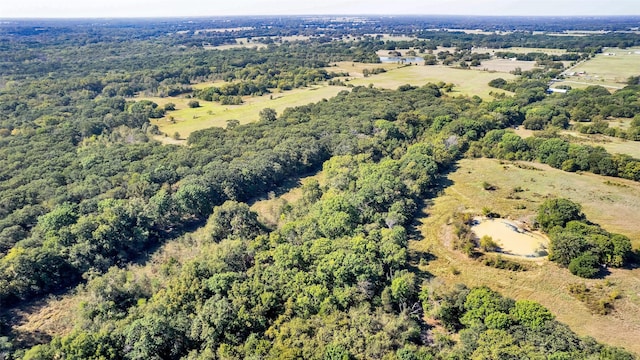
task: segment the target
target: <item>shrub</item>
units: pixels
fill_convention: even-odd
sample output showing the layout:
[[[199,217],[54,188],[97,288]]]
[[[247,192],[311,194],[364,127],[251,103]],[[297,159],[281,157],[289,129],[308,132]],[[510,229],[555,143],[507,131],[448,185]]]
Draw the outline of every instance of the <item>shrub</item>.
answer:
[[[485,251],[493,252],[499,249],[499,245],[495,242],[491,236],[485,235],[480,239],[480,247]]]
[[[593,278],[598,273],[599,269],[598,258],[594,255],[590,253],[583,253],[583,254],[572,260],[569,265],[569,269],[572,274],[585,278]]]

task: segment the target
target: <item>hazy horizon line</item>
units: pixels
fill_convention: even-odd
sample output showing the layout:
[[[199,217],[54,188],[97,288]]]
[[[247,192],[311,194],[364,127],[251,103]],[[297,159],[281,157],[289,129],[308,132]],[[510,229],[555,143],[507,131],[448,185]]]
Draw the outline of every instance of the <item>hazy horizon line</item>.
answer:
[[[498,15],[449,14],[364,14],[346,13],[344,14],[265,14],[259,15],[255,14],[245,15],[239,14],[217,15],[187,15],[173,16],[169,15],[149,16],[77,16],[59,17],[55,16],[47,17],[0,17],[0,20],[80,20],[84,19],[89,20],[100,19],[104,20],[117,19],[183,19],[192,18],[203,19],[210,18],[241,17],[245,18],[276,17],[373,17],[460,17],[487,18],[608,18],[625,17],[627,18],[640,17],[640,14],[633,14],[603,15],[593,14],[571,15],[508,15],[504,14]]]

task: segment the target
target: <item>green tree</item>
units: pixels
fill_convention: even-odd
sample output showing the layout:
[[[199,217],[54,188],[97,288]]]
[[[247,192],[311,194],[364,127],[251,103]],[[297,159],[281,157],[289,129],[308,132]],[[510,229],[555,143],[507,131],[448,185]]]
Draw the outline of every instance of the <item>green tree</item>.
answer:
[[[542,203],[538,209],[536,220],[538,224],[543,230],[547,232],[556,226],[564,227],[569,221],[576,220],[584,220],[584,215],[581,211],[581,207],[579,204],[575,203],[568,199],[562,198],[557,198],[555,199],[549,199]]]
[[[275,110],[271,108],[263,108],[259,113],[259,121],[264,122],[272,122],[276,120],[277,118],[277,114]]]
[[[585,278],[592,278],[596,276],[599,271],[599,266],[598,257],[588,252],[581,254],[570,261],[569,265],[569,269],[572,274]]]
[[[532,329],[540,329],[544,324],[546,322],[554,319],[554,317],[548,309],[537,303],[529,300],[518,300],[510,312],[514,317],[517,322]]]
[[[220,206],[215,207],[213,213],[208,221],[207,226],[210,230],[212,239],[217,242],[225,238],[237,238],[247,240],[253,239],[263,231],[263,225],[257,220],[257,213],[251,211],[247,204],[235,201],[227,201]]]

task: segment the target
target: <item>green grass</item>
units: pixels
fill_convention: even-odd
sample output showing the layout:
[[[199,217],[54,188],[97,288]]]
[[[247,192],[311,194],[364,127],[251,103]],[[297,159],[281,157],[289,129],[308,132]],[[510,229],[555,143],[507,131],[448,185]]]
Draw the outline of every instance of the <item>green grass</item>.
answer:
[[[559,319],[581,335],[588,335],[608,344],[623,346],[631,351],[640,352],[640,316],[640,269],[629,270],[613,269],[607,279],[623,292],[623,298],[616,301],[616,310],[613,315],[603,316],[595,315],[582,303],[570,295],[568,285],[575,283],[584,283],[591,286],[601,285],[605,280],[584,280],[571,275],[568,270],[543,260],[526,272],[512,272],[488,267],[450,248],[453,234],[450,224],[453,212],[465,211],[480,212],[483,206],[490,207],[493,211],[519,219],[532,219],[539,204],[548,196],[564,196],[583,204],[583,210],[589,219],[610,231],[623,233],[631,237],[636,248],[640,245],[640,224],[635,220],[640,210],[640,183],[590,174],[567,173],[541,164],[523,163],[524,167],[534,166],[540,170],[525,169],[491,159],[466,159],[459,162],[457,170],[449,175],[452,185],[443,190],[443,194],[429,203],[424,216],[419,221],[423,240],[410,242],[410,251],[414,254],[428,252],[434,255],[435,259],[420,265],[420,269],[434,275],[437,280],[449,284],[464,283],[470,286],[486,285],[510,297],[537,301],[550,309]],[[521,199],[506,199],[510,192],[518,185],[526,191],[518,193]],[[496,191],[486,191],[481,188],[484,181],[497,186]]]
[[[211,127],[226,127],[228,120],[235,119],[244,124],[259,120],[259,112],[265,108],[273,108],[280,114],[285,108],[298,106],[316,102],[333,97],[340,91],[346,89],[345,87],[320,85],[317,86],[257,97],[245,97],[245,103],[241,105],[222,105],[216,102],[210,102],[198,100],[201,106],[197,108],[188,108],[187,103],[192,99],[180,98],[144,98],[155,102],[162,106],[166,103],[171,102],[175,103],[177,110],[168,112],[164,118],[152,121],[153,124],[157,124],[161,131],[171,137],[177,131],[182,139],[186,139],[191,132]],[[174,121],[171,121],[169,117],[173,117]]]
[[[477,48],[473,50],[473,52],[482,53],[505,52],[509,52],[522,54],[531,53],[543,53],[553,55],[553,54],[557,55],[562,54],[568,52],[564,49],[546,48],[536,48],[514,47],[509,48],[501,48],[497,49],[489,48]]]
[[[165,135],[158,136],[157,139],[166,143],[182,143],[192,132],[211,127],[226,127],[228,120],[235,119],[244,124],[258,120],[259,112],[265,108],[273,108],[280,114],[285,108],[305,105],[334,97],[339,92],[349,88],[341,86],[330,86],[324,84],[256,97],[247,96],[243,98],[245,103],[241,105],[222,105],[218,103],[198,100],[201,106],[197,108],[190,108],[187,104],[191,99],[183,97],[141,97],[137,100],[147,99],[161,106],[170,102],[176,104],[176,110],[168,112],[165,117],[153,121]],[[344,62],[327,68],[328,71],[344,71],[349,73],[347,84],[355,86],[367,86],[371,84],[378,88],[395,89],[402,85],[408,84],[420,86],[430,82],[437,82],[453,83],[455,86],[450,96],[464,95],[469,96],[477,95],[484,99],[491,99],[489,92],[497,90],[488,86],[488,82],[498,77],[509,79],[516,77],[510,74],[500,74],[484,71],[460,69],[442,66],[410,66],[402,67],[395,64],[360,64]],[[383,67],[387,72],[367,77],[362,76],[362,70]],[[213,82],[192,85],[197,89],[213,85]],[[179,140],[172,139],[176,132],[180,135]]]
[[[491,99],[490,92],[495,92],[500,90],[489,87],[487,83],[496,78],[501,77],[507,80],[515,78],[515,75],[474,70],[470,69],[468,70],[437,65],[431,66],[413,65],[390,70],[385,73],[379,74],[365,78],[359,78],[348,82],[354,85],[362,85],[366,86],[372,84],[376,87],[391,89],[395,89],[402,85],[408,84],[418,86],[431,82],[436,83],[440,82],[451,83],[455,85],[454,91],[449,94],[453,96],[460,95],[470,96],[477,95],[484,99]]]
[[[599,134],[589,135],[591,134],[583,134],[573,131],[563,131],[561,134],[572,136],[572,142],[594,146],[600,146],[612,154],[625,154],[635,158],[640,159],[640,142],[623,139]]]
[[[584,134],[574,131],[561,131],[559,135],[565,135],[570,136],[572,142],[582,144],[593,146],[601,146],[608,152],[612,154],[623,154],[628,155],[634,158],[640,159],[640,142],[634,141],[598,134]],[[513,132],[523,138],[533,136],[540,131],[527,130],[521,127]],[[627,119],[622,120],[611,120],[610,127],[617,127],[626,128],[631,121]]]
[[[634,53],[640,50],[640,48],[621,49],[617,48],[605,48],[602,54],[598,54],[593,58],[579,64],[570,71],[573,72],[585,72],[585,75],[567,77],[567,80],[581,83],[594,84],[598,84],[621,87],[625,85],[626,80],[631,76],[640,75],[640,54]],[[616,56],[605,56],[610,53],[614,53]],[[570,81],[566,84],[576,87]]]

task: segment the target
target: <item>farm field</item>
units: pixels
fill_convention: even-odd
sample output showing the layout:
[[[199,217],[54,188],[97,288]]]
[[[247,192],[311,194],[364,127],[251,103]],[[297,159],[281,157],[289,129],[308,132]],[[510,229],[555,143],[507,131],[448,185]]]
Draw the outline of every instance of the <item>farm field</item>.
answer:
[[[615,88],[623,88],[628,77],[636,75],[640,64],[640,48],[618,49],[620,48],[605,48],[602,53],[587,61],[580,63],[566,73],[577,73],[571,76],[566,76],[566,83],[574,88],[581,84],[585,86],[592,85],[604,85]],[[576,75],[583,71],[584,75]]]
[[[523,71],[528,71],[536,68],[535,61],[526,61],[503,59],[492,59],[490,60],[483,60],[480,66],[476,67],[479,69],[491,72],[493,71],[497,72],[501,72],[508,73],[515,70],[519,68]]]
[[[410,242],[410,249],[417,259],[423,252],[433,254],[433,259],[419,266],[420,270],[425,271],[435,276],[436,281],[450,284],[464,283],[468,286],[486,285],[508,296],[518,299],[529,299],[539,302],[550,309],[559,320],[567,324],[577,333],[594,337],[598,340],[625,347],[631,351],[640,352],[640,344],[636,341],[640,335],[640,270],[612,269],[606,280],[587,280],[573,276],[567,270],[545,260],[537,261],[526,272],[515,272],[488,267],[450,248],[452,232],[448,224],[455,212],[467,211],[479,214],[481,206],[488,206],[493,211],[517,220],[531,221],[539,204],[548,196],[565,196],[583,205],[583,210],[589,219],[610,231],[622,233],[632,238],[635,249],[640,246],[640,224],[629,219],[635,219],[640,208],[640,185],[631,181],[588,174],[566,173],[541,164],[522,163],[520,168],[513,164],[491,159],[467,159],[459,161],[457,170],[449,175],[450,186],[444,189],[443,194],[429,203],[420,222],[421,240]],[[572,297],[568,290],[569,285],[578,283],[622,291],[622,298],[615,302],[615,312],[605,316],[593,314],[583,303]],[[524,189],[519,200],[506,198],[517,185]],[[486,191],[481,187],[484,181],[491,183],[498,190]]]
[[[509,74],[498,74],[486,71],[482,71],[461,69],[437,65],[433,66],[425,66],[416,65],[412,66],[407,66],[366,78],[360,78],[349,82],[350,84],[366,86],[372,84],[376,87],[391,89],[395,89],[402,85],[408,84],[416,86],[420,86],[430,82],[436,83],[440,82],[451,83],[455,85],[453,92],[449,94],[453,96],[460,95],[470,96],[477,95],[484,99],[488,99],[492,98],[489,92],[494,92],[497,90],[487,85],[490,81],[498,77],[508,80],[515,78],[515,75]]]

